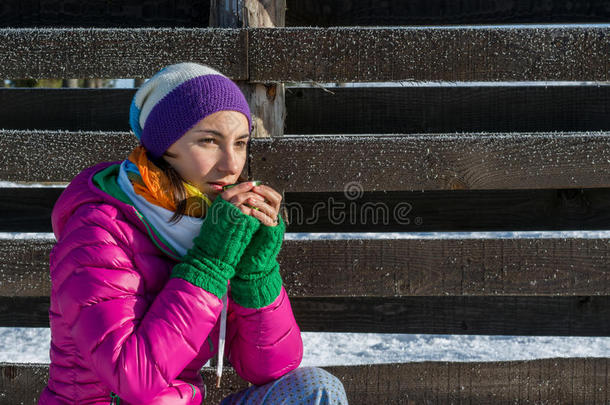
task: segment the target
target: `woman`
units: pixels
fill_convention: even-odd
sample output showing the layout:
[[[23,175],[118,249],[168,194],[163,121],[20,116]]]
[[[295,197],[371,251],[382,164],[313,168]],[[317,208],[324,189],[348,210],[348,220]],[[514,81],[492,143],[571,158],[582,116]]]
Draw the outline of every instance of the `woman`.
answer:
[[[238,374],[254,386],[225,398],[221,404],[274,404],[289,400],[305,404],[346,403],[343,387],[337,379],[319,368],[297,368],[302,358],[302,340],[281,280],[277,259],[286,226],[279,214],[281,195],[267,185],[255,185],[240,177],[247,157],[247,144],[252,126],[248,104],[237,86],[222,74],[204,65],[181,63],[161,69],[136,92],[130,109],[130,124],[140,143],[123,162],[101,163],[78,174],[58,199],[51,217],[57,242],[49,256],[52,285],[50,313],[51,339],[49,381],[40,398],[40,404],[201,404],[206,391],[198,370],[215,354],[224,351]],[[223,191],[223,185],[238,184]]]

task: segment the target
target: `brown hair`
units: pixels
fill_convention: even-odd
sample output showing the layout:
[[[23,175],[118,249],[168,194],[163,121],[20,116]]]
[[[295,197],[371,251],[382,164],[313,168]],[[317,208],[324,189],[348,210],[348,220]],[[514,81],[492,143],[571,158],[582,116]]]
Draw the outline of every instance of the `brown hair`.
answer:
[[[186,213],[186,208],[187,194],[183,184],[184,180],[180,174],[162,157],[164,156],[175,157],[174,155],[166,151],[159,159],[154,159],[147,153],[148,158],[164,172],[168,177],[170,183],[169,186],[169,192],[173,197],[176,206],[176,210],[171,218],[169,222],[177,223]],[[287,227],[288,224],[286,209],[282,201],[278,215],[281,215]],[[238,178],[237,182],[244,182],[249,180],[241,173]]]

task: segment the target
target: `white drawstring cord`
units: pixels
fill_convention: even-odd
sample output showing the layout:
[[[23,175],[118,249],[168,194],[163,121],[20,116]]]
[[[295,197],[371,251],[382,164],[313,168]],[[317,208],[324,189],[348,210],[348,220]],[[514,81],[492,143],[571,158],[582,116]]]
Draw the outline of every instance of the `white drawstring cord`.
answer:
[[[227,306],[227,294],[225,293],[222,298],[222,302],[223,306],[221,312],[221,318],[219,335],[218,348],[218,357],[216,373],[217,377],[217,382],[216,387],[220,389],[220,383],[222,374],[223,366],[223,359],[225,342],[226,328]]]

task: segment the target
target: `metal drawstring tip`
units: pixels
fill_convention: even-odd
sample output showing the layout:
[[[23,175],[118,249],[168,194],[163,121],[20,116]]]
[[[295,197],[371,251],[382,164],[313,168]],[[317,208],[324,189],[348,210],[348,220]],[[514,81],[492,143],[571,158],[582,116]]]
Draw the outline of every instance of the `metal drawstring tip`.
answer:
[[[216,388],[220,388],[221,375],[218,375],[217,377]]]

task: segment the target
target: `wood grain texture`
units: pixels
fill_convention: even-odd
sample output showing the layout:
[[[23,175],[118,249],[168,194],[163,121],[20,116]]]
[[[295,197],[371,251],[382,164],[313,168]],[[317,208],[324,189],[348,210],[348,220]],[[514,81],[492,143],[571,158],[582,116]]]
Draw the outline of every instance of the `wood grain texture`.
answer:
[[[0,296],[18,296],[27,297],[46,296],[50,295],[51,288],[49,270],[49,255],[52,248],[55,243],[55,239],[2,239],[0,242],[0,276],[2,281],[0,284]]]
[[[464,28],[373,27],[293,28],[260,28],[249,32],[248,58],[250,69],[250,81],[258,82],[273,81],[361,82],[368,81],[503,81],[607,81],[610,77],[605,57],[610,49],[609,27],[529,27],[521,28],[480,26]]]
[[[129,110],[132,99],[137,89],[113,89],[109,88],[93,89],[76,89],[62,88],[58,89],[38,88],[6,88],[0,90],[0,102],[4,106],[0,111],[0,121],[4,130],[12,129],[27,130],[25,129],[50,130],[91,131],[130,131],[129,118]]]
[[[323,233],[346,232],[422,232],[459,231],[464,232],[487,231],[504,231],[597,230],[610,229],[610,188],[590,189],[506,190],[471,190],[380,192],[365,192],[357,198],[351,199],[343,193],[297,193],[285,192],[283,200],[288,220],[287,232],[318,232]],[[50,218],[52,209],[63,188],[59,187],[0,187],[0,232],[52,232]]]
[[[567,86],[498,86],[403,87],[319,88],[287,87],[285,92],[286,116],[285,134],[345,134],[497,132],[596,131],[610,129],[610,85]],[[128,109],[136,89],[90,89],[0,88],[0,119],[3,129],[129,131]],[[259,85],[253,95],[262,101],[275,103],[280,85]],[[240,82],[243,90],[248,88],[245,82]],[[273,113],[279,117],[282,111],[278,110]]]
[[[288,232],[444,232],[507,231],[594,230],[610,229],[610,188],[593,189],[499,190],[445,190],[392,192],[388,191],[329,193],[299,193],[285,192],[284,205],[289,218]]]
[[[199,29],[38,29],[0,29],[0,51],[10,62],[0,66],[0,77],[10,78],[101,77],[148,77],[163,66],[185,60],[209,64],[235,80],[248,80],[252,82],[291,81],[347,82],[352,81],[555,81],[607,81],[609,77],[605,62],[610,42],[607,27],[457,28],[304,28]],[[144,64],[140,56],[145,50],[148,56]]]
[[[387,297],[396,296],[543,295],[608,295],[610,268],[608,268],[610,239],[527,239],[507,238],[503,239],[354,239],[285,241],[279,259],[290,296],[376,296]]]
[[[523,296],[492,296],[488,297],[472,296],[414,296],[403,297],[291,297],[291,305],[300,330],[310,332],[336,332],[434,334],[565,336],[610,336],[610,296],[545,297]],[[49,327],[49,297],[0,297],[0,327]]]
[[[584,133],[493,133],[333,136],[298,136],[256,140],[251,146],[250,176],[265,179],[275,188],[293,192],[322,192],[343,191],[349,198],[356,199],[365,191],[528,189],[608,187],[610,183],[607,174],[610,170],[610,139],[606,132]]]
[[[610,182],[607,174],[610,169],[610,138],[606,132],[582,133],[487,133],[338,136],[281,137],[269,139],[253,139],[250,148],[250,163],[243,168],[249,171],[250,178],[263,178],[275,189],[294,192],[343,192],[354,200],[364,191],[460,190],[509,189],[592,188],[610,187]],[[0,130],[0,180],[28,182],[45,181],[69,181],[81,170],[101,161],[123,160],[138,142],[132,134],[120,132],[84,132]],[[329,155],[351,158],[327,159]]]
[[[376,1],[372,0],[347,1],[343,0],[287,0],[286,26],[316,26],[320,27],[341,26],[352,26],[423,25],[470,24],[548,23],[568,23],[607,22],[610,17],[610,9],[607,2],[591,0],[586,1],[552,0],[541,2],[533,0],[523,0],[512,2],[493,0],[482,3],[476,0],[462,0],[458,2],[450,0],[412,0],[407,2],[399,0]]]
[[[596,358],[554,358],[538,360],[501,362],[425,362],[401,364],[384,364],[349,366],[327,366],[323,368],[338,378],[343,383],[350,405],[388,404],[436,404],[463,403],[487,405],[491,403],[496,404],[530,403],[587,405],[606,404],[609,386],[608,379],[608,359]],[[35,404],[48,379],[48,364],[28,364],[0,363],[0,396],[10,403]],[[203,367],[201,374],[208,387],[209,403],[218,403],[224,396],[247,387],[247,383],[238,376],[233,369],[223,370],[222,389],[215,389],[215,369]]]
[[[573,358],[575,359],[549,359],[528,361],[471,363],[428,362],[404,364],[385,364],[384,365],[323,367],[343,381],[350,403],[365,404],[377,403],[390,404],[441,404],[454,403],[487,404],[539,403],[552,404],[606,404],[609,385],[606,379],[608,359]],[[587,382],[585,387],[579,386],[575,383],[576,378]],[[587,370],[583,373],[578,373],[582,368]]]
[[[26,182],[68,182],[82,170],[103,161],[123,161],[138,143],[137,139],[132,133],[118,132],[92,132],[80,131],[76,132],[60,131],[24,131],[0,130],[0,179],[9,181]],[[39,164],[44,161],[44,165]]]
[[[52,209],[59,196],[64,189],[63,187],[25,187],[21,188],[0,188],[0,232],[52,232],[51,216]]]
[[[560,238],[520,239],[514,238],[497,239],[395,239],[285,240],[278,258],[288,293],[294,297],[357,297],[451,296],[550,296],[609,295],[610,277],[610,239]],[[0,270],[4,280],[0,287],[0,296],[14,297],[35,296],[48,296],[50,292],[48,273],[48,254],[54,244],[53,240],[5,240],[0,240]]]
[[[523,296],[414,296],[397,298],[387,297],[339,297],[335,298],[295,297],[290,300],[299,326],[303,331],[324,332],[388,333],[421,334],[540,336],[610,336],[610,296],[596,297],[545,297]]]
[[[190,61],[209,65],[235,80],[244,80],[248,77],[246,44],[247,39],[245,30],[223,29],[170,28],[111,29],[101,28],[57,28],[15,29],[0,29],[0,52],[5,62],[0,65],[0,78],[12,79],[23,78],[122,78],[149,77],[167,65],[184,61]]]
[[[610,102],[610,86],[498,86],[403,87],[317,88],[290,87],[286,89],[286,134],[356,134],[481,132],[536,132],[559,131],[597,131],[610,129],[610,115],[608,109]]]

